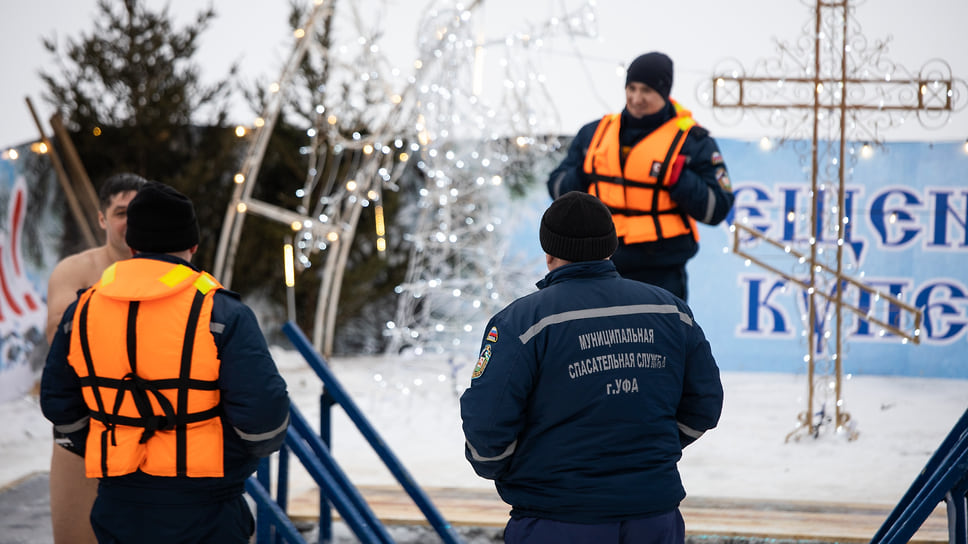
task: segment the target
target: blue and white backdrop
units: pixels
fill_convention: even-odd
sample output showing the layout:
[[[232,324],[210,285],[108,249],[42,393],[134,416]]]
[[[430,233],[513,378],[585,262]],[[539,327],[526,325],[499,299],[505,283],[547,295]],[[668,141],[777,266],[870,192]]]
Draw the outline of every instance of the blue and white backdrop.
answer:
[[[901,142],[884,144],[869,158],[856,160],[847,183],[846,213],[851,227],[845,240],[847,273],[866,284],[924,310],[920,344],[905,343],[862,320],[845,318],[843,364],[846,373],[914,376],[968,379],[968,152],[964,142]],[[805,372],[804,294],[785,278],[753,265],[731,252],[732,236],[726,223],[715,227],[701,226],[701,250],[689,265],[689,301],[711,344],[722,369],[729,371]],[[57,184],[49,169],[38,168],[28,160],[5,157],[0,160],[0,401],[12,398],[31,388],[47,348],[42,335],[46,304],[46,280],[59,254],[65,226],[61,221],[63,200],[56,198]],[[734,217],[747,217],[750,226],[781,242],[803,246],[805,233],[787,211],[808,209],[810,183],[795,145],[783,145],[764,151],[756,141],[719,139],[737,196]],[[549,200],[543,186],[538,186],[526,198],[513,203],[509,260],[533,266],[535,282],[543,275],[543,259],[537,240],[537,224]],[[901,315],[887,303],[858,295],[849,303],[870,309],[878,319],[894,324]],[[834,324],[821,307],[817,323],[820,334],[831,331]]]

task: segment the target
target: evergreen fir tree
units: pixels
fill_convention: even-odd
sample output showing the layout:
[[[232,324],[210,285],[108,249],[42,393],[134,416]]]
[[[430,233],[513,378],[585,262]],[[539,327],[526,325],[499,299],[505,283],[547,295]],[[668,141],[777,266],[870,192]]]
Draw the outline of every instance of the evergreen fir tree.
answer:
[[[235,66],[229,67],[226,78],[211,84],[202,84],[200,68],[193,62],[200,37],[216,14],[211,8],[200,11],[191,24],[177,29],[167,7],[152,12],[145,0],[99,0],[92,30],[58,44],[54,39],[44,39],[45,48],[55,57],[55,69],[40,73],[47,87],[44,98],[61,113],[94,187],[111,174],[126,170],[174,186],[194,200],[202,233],[202,241],[195,262],[204,268],[211,265],[241,146],[225,120],[235,78]]]

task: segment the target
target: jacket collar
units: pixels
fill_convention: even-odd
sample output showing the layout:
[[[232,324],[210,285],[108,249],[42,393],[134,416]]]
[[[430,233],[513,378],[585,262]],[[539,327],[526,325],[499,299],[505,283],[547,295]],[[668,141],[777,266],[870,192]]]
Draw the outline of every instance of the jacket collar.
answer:
[[[613,262],[609,259],[608,260],[592,261],[586,261],[567,264],[549,272],[543,279],[536,283],[537,289],[543,289],[554,284],[576,279],[602,277],[620,277]]]
[[[202,271],[190,262],[170,254],[140,252],[134,255],[132,258],[142,258],[168,262],[174,264],[180,264],[188,267],[197,272]]]

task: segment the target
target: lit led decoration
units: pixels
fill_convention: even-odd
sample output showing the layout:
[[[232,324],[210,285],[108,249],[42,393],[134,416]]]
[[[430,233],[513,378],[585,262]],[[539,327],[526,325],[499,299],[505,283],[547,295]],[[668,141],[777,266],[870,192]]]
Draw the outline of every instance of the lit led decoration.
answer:
[[[588,38],[595,35],[596,18],[593,2],[585,3],[572,12],[548,20],[527,31],[481,39],[474,30],[483,2],[474,2],[466,9],[456,2],[437,2],[424,16],[418,30],[419,57],[412,80],[404,99],[416,101],[412,130],[421,146],[417,166],[428,180],[421,193],[419,218],[412,235],[412,247],[406,279],[397,289],[399,296],[396,317],[387,327],[390,353],[408,350],[414,353],[460,353],[464,358],[474,356],[487,318],[519,295],[521,282],[511,280],[513,273],[499,266],[507,250],[508,195],[505,180],[516,171],[531,168],[533,157],[558,144],[555,138],[545,135],[557,133],[558,114],[551,105],[538,62],[545,39],[553,35]],[[503,69],[502,93],[497,103],[489,103],[483,94],[484,55]]]
[[[554,137],[561,125],[537,62],[547,37],[594,37],[596,21],[594,2],[586,2],[569,13],[559,13],[527,31],[489,39],[480,36],[475,24],[483,3],[436,2],[425,10],[417,31],[418,57],[405,72],[389,64],[378,41],[383,31],[367,11],[320,1],[293,35],[294,47],[280,77],[267,88],[267,106],[244,135],[251,147],[240,169],[221,235],[213,272],[230,286],[244,217],[254,213],[292,226],[292,252],[297,273],[323,261],[311,340],[324,355],[331,354],[336,304],[347,257],[363,208],[373,209],[376,222],[374,250],[383,254],[388,247],[383,191],[395,190],[403,168],[417,169],[424,180],[414,225],[403,238],[410,249],[410,268],[401,286],[394,320],[385,328],[391,352],[407,349],[416,352],[473,351],[485,319],[519,294],[521,281],[509,281],[498,267],[509,238],[503,231],[509,180],[532,167],[533,154],[559,145]],[[294,192],[301,205],[290,211],[252,198],[266,144],[280,115],[305,130],[300,152],[306,163],[305,184]],[[500,65],[504,85],[482,80],[485,58]],[[487,85],[502,89],[493,103],[481,96]],[[325,47],[320,40],[329,27]]]

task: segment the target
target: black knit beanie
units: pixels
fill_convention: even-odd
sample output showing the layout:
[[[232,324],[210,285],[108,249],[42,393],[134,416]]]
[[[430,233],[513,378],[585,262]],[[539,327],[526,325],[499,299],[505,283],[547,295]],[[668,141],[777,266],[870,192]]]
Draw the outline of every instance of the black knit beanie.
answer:
[[[601,260],[610,257],[616,249],[618,243],[615,229],[611,214],[607,207],[595,196],[579,191],[571,191],[555,200],[544,213],[541,221],[539,234],[540,244],[545,253],[564,260],[572,262]]]
[[[150,182],[141,189],[129,203],[127,213],[126,241],[129,247],[139,252],[160,253],[171,253],[185,250],[199,244],[199,230],[193,204],[187,197],[170,186],[155,182]]]
[[[629,66],[627,72],[626,87],[632,81],[644,83],[656,91],[665,99],[669,98],[673,81],[673,61],[666,55],[659,52],[651,52],[638,56]]]

